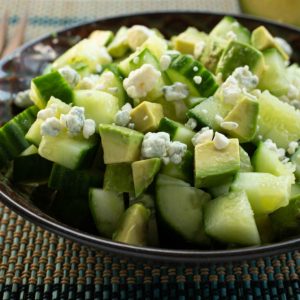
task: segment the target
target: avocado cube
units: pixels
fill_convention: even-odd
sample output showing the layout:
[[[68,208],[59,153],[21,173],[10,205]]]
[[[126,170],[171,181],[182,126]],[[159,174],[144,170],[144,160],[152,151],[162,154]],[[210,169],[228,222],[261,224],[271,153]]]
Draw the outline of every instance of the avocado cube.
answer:
[[[235,41],[231,41],[225,49],[217,65],[216,74],[221,73],[224,81],[228,76],[232,74],[235,69],[242,66],[248,65],[251,72],[259,76],[261,75],[265,68],[264,58],[261,52],[255,48],[247,44],[242,43]]]
[[[236,173],[240,168],[240,163],[239,144],[238,139],[230,139],[227,147],[220,150],[216,149],[212,141],[196,145],[195,150],[195,187],[199,188],[206,187],[211,187],[215,186],[220,185],[225,182],[228,177]]]
[[[137,197],[143,193],[153,181],[154,178],[160,169],[161,163],[161,159],[157,158],[151,158],[144,160],[136,161],[132,163],[132,170],[133,178],[135,193],[136,197]]]
[[[268,30],[263,26],[259,26],[259,27],[255,29],[252,33],[251,38],[251,44],[256,48],[261,51],[270,48],[275,48],[278,50],[285,60],[288,60],[289,58],[285,51],[278,44],[274,38]]]
[[[131,164],[126,163],[123,163],[119,164],[110,164],[106,165],[104,176],[103,190],[108,190],[115,191],[121,193],[134,193],[133,179],[131,167]]]
[[[122,163],[135,161],[139,159],[141,150],[141,147],[144,135],[141,133],[134,130],[128,128],[115,125],[105,124],[99,124],[99,130],[101,138],[101,141],[104,153],[104,164]]]
[[[196,44],[199,42],[205,42],[207,38],[207,34],[203,32],[199,32],[196,28],[192,27],[189,27],[183,32],[177,36],[173,38],[173,40],[174,48],[182,53],[188,54],[192,54],[193,55],[195,50]]]
[[[146,101],[143,101],[142,103],[137,106],[132,110],[130,114],[132,122],[135,124],[135,129],[141,132],[145,133],[151,131],[156,131],[159,125],[160,121],[164,116],[163,113],[163,109],[162,105],[158,103],[154,103]]]
[[[222,130],[227,134],[232,137],[238,138],[241,143],[248,142],[254,138],[256,131],[258,114],[259,110],[259,106],[258,102],[245,97],[245,98],[235,105],[234,107],[227,115],[224,119],[224,122],[234,122],[238,124],[237,128],[229,130]]]

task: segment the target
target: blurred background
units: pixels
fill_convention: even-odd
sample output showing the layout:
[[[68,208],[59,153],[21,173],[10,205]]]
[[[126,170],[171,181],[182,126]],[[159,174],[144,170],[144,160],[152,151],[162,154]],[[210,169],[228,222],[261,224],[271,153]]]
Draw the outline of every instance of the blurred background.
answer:
[[[24,15],[28,14],[28,20],[26,30],[25,40],[29,40],[33,38],[59,29],[68,26],[93,19],[106,17],[123,14],[147,11],[168,10],[200,10],[227,13],[238,13],[242,11],[248,13],[259,16],[263,16],[296,25],[300,25],[300,0],[239,0],[208,0],[126,0],[0,0],[0,19],[7,10],[9,17],[9,32],[10,38],[13,34],[14,28],[20,21]]]

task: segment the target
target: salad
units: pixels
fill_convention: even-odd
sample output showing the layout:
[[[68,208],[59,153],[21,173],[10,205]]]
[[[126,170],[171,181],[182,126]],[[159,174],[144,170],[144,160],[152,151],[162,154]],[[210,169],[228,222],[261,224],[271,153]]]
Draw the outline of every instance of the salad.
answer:
[[[80,228],[96,229],[102,237],[134,245],[202,249],[227,248],[259,245],[281,240],[300,233],[300,110],[300,66],[290,62],[292,48],[284,39],[274,36],[262,25],[251,32],[236,20],[226,16],[208,34],[192,27],[168,40],[158,30],[139,25],[121,28],[116,32],[97,30],[65,52],[49,65],[40,76],[32,79],[30,89],[17,94],[15,104],[25,109],[0,128],[0,169],[13,183],[30,191],[32,201],[65,223]]]

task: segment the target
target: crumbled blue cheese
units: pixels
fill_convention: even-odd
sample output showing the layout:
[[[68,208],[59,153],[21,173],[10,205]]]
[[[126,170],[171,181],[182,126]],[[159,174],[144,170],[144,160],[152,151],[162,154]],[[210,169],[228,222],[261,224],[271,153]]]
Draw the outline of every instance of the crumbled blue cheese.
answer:
[[[215,148],[218,150],[221,150],[226,148],[229,144],[229,139],[224,135],[218,132],[216,132],[213,140]]]
[[[80,79],[80,75],[78,74],[76,70],[75,70],[69,66],[66,66],[61,68],[57,71],[61,74],[71,87],[75,87],[78,83]]]
[[[250,70],[248,65],[243,66],[245,67],[239,67],[235,69],[231,76],[233,76],[238,82],[240,87],[245,87],[247,91],[251,91],[251,90],[255,89],[258,84],[259,80],[257,75],[253,74]]]
[[[132,98],[137,99],[141,98],[146,97],[149,92],[154,88],[157,81],[161,76],[161,72],[160,72],[154,68],[151,64],[144,64],[142,67],[130,72],[128,78],[124,79],[123,84],[124,88],[129,96]]]
[[[193,118],[189,118],[187,122],[185,124],[186,127],[192,130],[194,130],[197,126],[197,121]]]
[[[56,115],[57,111],[57,106],[54,104],[53,104],[48,107],[39,111],[37,115],[37,119],[45,120],[51,117],[54,117]]]
[[[187,145],[178,141],[175,141],[170,143],[167,152],[168,150],[168,155],[171,162],[175,164],[177,164],[181,163],[182,159],[185,154],[187,150]]]
[[[92,75],[86,76],[80,80],[76,88],[84,90],[87,89],[94,89],[96,87],[100,77],[98,76],[100,75],[93,74]]]
[[[209,127],[204,127],[197,133],[196,133],[192,139],[192,142],[195,147],[198,143],[199,144],[211,141],[213,140],[213,136],[214,134],[212,129],[209,129]]]
[[[24,108],[31,106],[33,103],[30,97],[30,90],[26,90],[18,93],[17,94],[14,100],[14,103],[17,107]]]
[[[126,127],[130,122],[131,118],[130,113],[131,113],[132,107],[130,103],[126,103],[116,114],[115,119],[115,123],[116,125]]]
[[[55,117],[49,117],[42,123],[41,128],[41,135],[44,136],[46,135],[51,136],[57,136],[60,132],[62,128],[60,121]]]
[[[70,136],[75,136],[81,133],[81,132],[83,128],[85,119],[84,113],[84,109],[83,107],[73,106],[67,115],[62,114],[60,117],[61,122],[67,129]]]
[[[184,99],[188,97],[189,93],[188,86],[180,82],[176,82],[172,85],[163,87],[163,92],[166,100],[169,101],[179,101]]]
[[[83,130],[82,131],[84,138],[88,139],[91,136],[95,133],[96,129],[96,125],[94,120],[90,119],[85,119],[83,126]]]
[[[197,85],[200,85],[202,81],[202,77],[200,76],[195,76],[194,75],[193,80]]]
[[[167,132],[162,132],[152,133],[150,132],[145,135],[143,140],[141,153],[143,158],[147,158],[158,157],[163,160],[165,164],[171,162],[175,164],[179,164],[182,160],[182,158],[185,154],[187,150],[186,144],[177,141],[173,142],[170,141],[170,136]]]
[[[128,29],[127,34],[127,39],[129,47],[133,50],[135,50],[140,46],[152,35],[153,35],[153,31],[146,27],[147,26],[139,25],[135,25]]]
[[[196,66],[194,66],[193,69],[194,72],[196,72],[200,69]]]
[[[289,57],[292,55],[293,50],[289,43],[284,39],[279,37],[275,37],[275,39],[276,43],[280,46]]]
[[[293,141],[291,142],[290,142],[288,146],[287,151],[290,155],[294,154],[299,146],[298,142],[294,141]]]
[[[160,61],[160,67],[162,71],[164,71],[168,69],[170,65],[172,59],[170,59],[172,58],[168,55],[165,54],[161,56]]]
[[[205,43],[204,41],[200,41],[196,43],[194,48],[194,52],[193,54],[196,59],[198,59],[202,54],[205,47]]]
[[[288,88],[287,97],[292,100],[293,99],[297,99],[299,96],[299,91],[297,87],[293,84],[290,84]]]
[[[220,125],[223,129],[230,130],[228,131],[236,129],[239,127],[239,124],[235,122],[229,121],[224,121],[223,123],[222,121]]]
[[[270,150],[276,153],[278,157],[280,160],[284,160],[286,158],[285,154],[286,155],[285,149],[281,148],[278,148],[276,144],[277,143],[275,143],[270,139],[266,139],[268,140],[264,141],[265,146]]]
[[[226,80],[222,85],[221,87],[223,99],[224,102],[228,104],[232,104],[234,105],[240,97],[242,91],[238,84],[238,82],[233,76],[229,76]]]

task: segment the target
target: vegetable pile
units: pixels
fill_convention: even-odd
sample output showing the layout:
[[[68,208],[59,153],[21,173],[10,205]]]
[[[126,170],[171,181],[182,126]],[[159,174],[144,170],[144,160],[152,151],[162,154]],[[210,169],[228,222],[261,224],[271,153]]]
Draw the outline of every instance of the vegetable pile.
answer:
[[[260,245],[284,239],[300,233],[300,122],[300,66],[290,63],[292,49],[284,39],[275,37],[262,25],[251,32],[232,17],[224,17],[208,34],[191,27],[168,41],[158,30],[139,25],[121,28],[116,32],[97,30],[65,52],[46,68],[43,74],[32,80],[30,90],[20,92],[14,104],[28,107],[0,128],[0,167],[4,174],[9,169],[13,183],[30,188],[32,201],[66,223],[81,228],[93,225],[102,237],[133,245],[187,248],[222,248]]]

